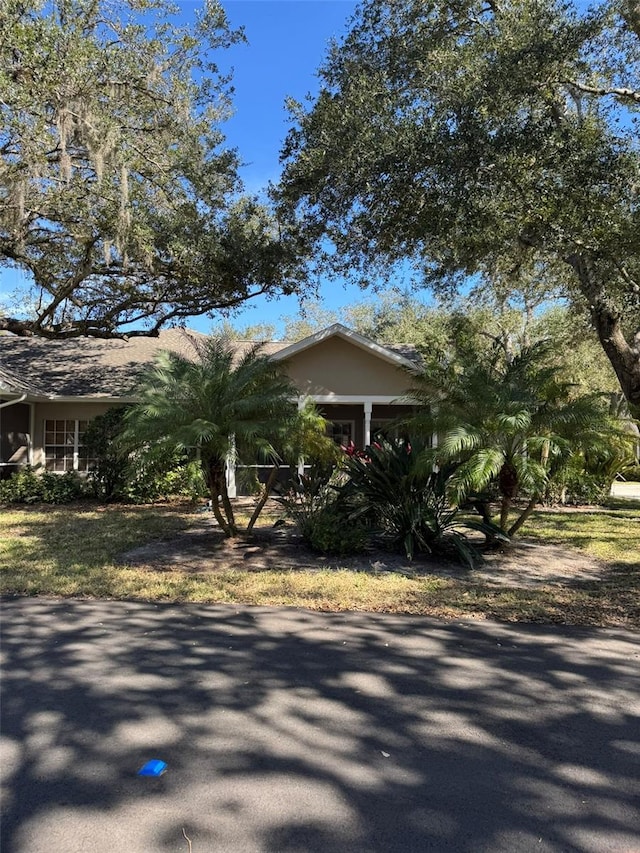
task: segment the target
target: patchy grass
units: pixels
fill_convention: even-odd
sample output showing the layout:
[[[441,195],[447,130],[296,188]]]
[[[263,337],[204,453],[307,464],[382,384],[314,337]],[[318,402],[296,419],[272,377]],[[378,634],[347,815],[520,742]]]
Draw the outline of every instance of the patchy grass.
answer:
[[[640,503],[636,501],[611,500],[606,508],[582,509],[571,510],[563,509],[554,510],[550,509],[537,512],[523,529],[523,535],[544,542],[553,542],[574,547],[594,557],[619,566],[626,566],[640,568]]]
[[[419,614],[449,618],[463,616],[514,621],[640,627],[640,507],[616,505],[603,511],[540,511],[525,532],[528,536],[569,545],[605,561],[610,568],[604,581],[531,589],[504,587],[434,576],[408,577],[404,575],[331,570],[309,572],[272,570],[259,572],[231,570],[207,574],[158,571],[116,565],[116,558],[122,552],[155,538],[166,538],[190,525],[198,517],[191,506],[120,507],[88,506],[6,509],[0,512],[0,591],[6,594],[37,595],[292,606],[331,611],[353,610]]]

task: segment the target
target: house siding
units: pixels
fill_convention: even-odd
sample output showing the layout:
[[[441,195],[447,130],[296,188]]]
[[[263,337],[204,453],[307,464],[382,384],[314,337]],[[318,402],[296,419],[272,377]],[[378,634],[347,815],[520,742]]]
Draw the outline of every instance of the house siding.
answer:
[[[5,385],[13,389],[24,386],[28,396],[29,423],[26,429],[24,413],[19,431],[15,425],[9,430],[0,422],[4,450],[20,457],[16,465],[30,461],[36,468],[45,466],[45,420],[90,421],[114,406],[126,405],[134,397],[135,375],[145,365],[150,363],[161,348],[192,355],[194,351],[193,341],[205,339],[202,335],[175,329],[163,331],[157,339],[137,338],[127,341],[76,340],[68,341],[45,341],[7,337],[2,354]],[[314,397],[326,418],[334,423],[351,422],[353,439],[358,446],[364,446],[372,421],[394,418],[411,408],[395,402],[403,399],[412,383],[409,369],[413,362],[407,355],[375,344],[336,324],[302,342],[270,342],[264,352],[280,361],[302,397]],[[57,450],[68,445],[67,434],[64,430],[61,445],[58,431],[54,432]],[[250,344],[238,341],[238,354],[244,352]],[[57,457],[68,463],[67,453]]]
[[[303,394],[328,395],[328,394],[347,395],[356,393],[360,396],[391,395],[401,397],[407,390],[412,382],[409,376],[403,369],[382,359],[339,337],[332,337],[292,356],[283,363],[290,378]]]

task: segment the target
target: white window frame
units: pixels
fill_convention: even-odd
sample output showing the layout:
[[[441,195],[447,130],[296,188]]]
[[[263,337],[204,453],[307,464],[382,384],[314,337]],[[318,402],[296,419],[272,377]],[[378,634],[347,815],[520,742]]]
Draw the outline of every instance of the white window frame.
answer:
[[[80,444],[80,423],[84,424],[84,430],[91,420],[84,418],[46,418],[43,422],[43,445],[45,470],[51,473],[62,474],[73,471],[87,474],[91,460],[86,459],[86,467],[80,468],[79,464],[80,460],[80,449],[83,445]],[[71,447],[71,443],[57,444],[47,443],[47,433],[57,433],[55,426],[56,422],[64,422],[64,436],[71,435],[71,431],[67,431],[67,424],[73,423],[73,449],[72,454],[65,454],[65,456],[71,456],[72,465],[68,468],[66,459],[64,460],[65,466],[63,470],[57,470],[55,467],[49,468],[49,461],[56,465],[57,459],[47,460],[47,452],[49,448],[54,449],[62,447]],[[47,430],[47,423],[53,423],[55,428]]]

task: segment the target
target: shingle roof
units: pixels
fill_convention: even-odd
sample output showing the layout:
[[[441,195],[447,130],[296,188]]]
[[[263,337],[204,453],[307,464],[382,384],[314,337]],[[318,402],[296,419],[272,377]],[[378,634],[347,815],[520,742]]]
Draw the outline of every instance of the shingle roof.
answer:
[[[8,390],[14,389],[20,393],[26,392],[36,396],[52,396],[131,397],[139,374],[143,368],[152,363],[160,351],[169,350],[190,356],[195,344],[207,337],[197,331],[175,328],[161,331],[158,337],[135,337],[128,340],[77,338],[66,340],[52,340],[35,337],[0,336],[0,389],[4,383]],[[415,348],[408,345],[385,345],[387,349],[414,361],[419,359]],[[270,356],[291,345],[291,341],[270,341],[262,344],[262,351]],[[255,344],[255,341],[235,341],[239,355]]]
[[[178,329],[169,329],[161,332],[158,337],[137,337],[126,340],[107,340],[91,338],[77,338],[66,340],[51,340],[35,337],[1,336],[0,341],[0,367],[21,379],[24,385],[35,388],[43,395],[125,397],[130,396],[140,370],[150,364],[161,350],[170,350],[186,354],[193,350],[193,341],[205,337],[199,333]]]
[[[16,394],[20,395],[24,394],[41,395],[45,392],[36,385],[26,383],[18,376],[0,366],[0,393],[10,394],[11,395]]]

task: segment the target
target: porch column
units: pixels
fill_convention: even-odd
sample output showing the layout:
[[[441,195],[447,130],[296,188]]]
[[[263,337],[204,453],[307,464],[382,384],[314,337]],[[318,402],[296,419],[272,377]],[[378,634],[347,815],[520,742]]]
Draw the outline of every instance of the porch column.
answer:
[[[300,478],[304,477],[304,458],[300,457],[298,460],[297,471]],[[306,397],[301,395],[298,398],[297,402],[298,412],[300,412],[304,409],[306,401]]]
[[[366,447],[371,444],[371,425],[372,405],[372,401],[365,399],[364,404],[364,446]]]
[[[225,474],[227,491],[229,498],[237,498],[236,477],[236,466],[235,443],[235,435],[230,436],[230,437],[230,449],[226,461],[226,467]]]

